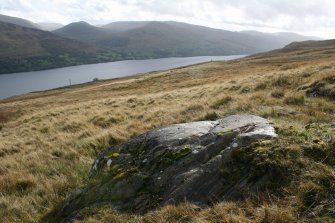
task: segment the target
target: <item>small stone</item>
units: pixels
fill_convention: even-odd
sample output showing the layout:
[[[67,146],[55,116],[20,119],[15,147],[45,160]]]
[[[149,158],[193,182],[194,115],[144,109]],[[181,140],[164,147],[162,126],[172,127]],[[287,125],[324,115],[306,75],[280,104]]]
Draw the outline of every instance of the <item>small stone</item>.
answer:
[[[238,142],[237,144],[236,142],[232,144],[233,149],[234,148],[237,148],[238,146]]]
[[[97,171],[98,167],[99,160],[96,160],[93,167],[93,170]]]
[[[188,172],[190,173],[194,173],[198,171],[198,169],[192,169]]]
[[[199,152],[199,151],[195,149],[195,150],[192,151],[192,154],[198,154]]]
[[[108,167],[110,167],[112,163],[112,159],[108,159],[107,164]]]

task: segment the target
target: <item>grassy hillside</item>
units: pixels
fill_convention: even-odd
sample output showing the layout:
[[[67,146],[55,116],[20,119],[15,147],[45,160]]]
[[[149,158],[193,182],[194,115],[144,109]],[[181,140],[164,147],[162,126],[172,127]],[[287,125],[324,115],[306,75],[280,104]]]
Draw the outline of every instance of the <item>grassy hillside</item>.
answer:
[[[75,222],[260,222],[334,222],[335,182],[334,100],[335,44],[331,41],[295,44],[281,50],[233,61],[221,62],[213,62],[138,76],[98,82],[43,92],[23,95],[0,101],[0,214],[3,222],[52,222],[53,216],[63,204],[67,196],[88,182],[88,173],[95,155],[114,144],[138,135],[152,128],[173,123],[215,119],[232,114],[255,114],[269,119],[275,127],[279,136],[277,140],[253,145],[240,151],[236,156],[236,166],[241,162],[249,163],[255,174],[269,169],[276,170],[278,181],[251,199],[236,202],[224,201],[203,209],[188,203],[163,207],[142,216],[118,212],[109,205],[91,207],[84,210],[77,216]]]
[[[28,20],[23,19],[15,17],[14,17],[3,15],[0,14],[0,21],[5,23],[9,23],[25,27],[30,28],[36,29],[40,29],[39,25],[36,24]]]
[[[60,37],[49,32],[24,27],[12,24],[0,22],[0,49],[1,47],[0,56],[0,73],[6,73],[24,71],[44,69],[52,68],[62,66],[66,66],[91,62],[96,53],[96,49],[91,45],[73,40]]]

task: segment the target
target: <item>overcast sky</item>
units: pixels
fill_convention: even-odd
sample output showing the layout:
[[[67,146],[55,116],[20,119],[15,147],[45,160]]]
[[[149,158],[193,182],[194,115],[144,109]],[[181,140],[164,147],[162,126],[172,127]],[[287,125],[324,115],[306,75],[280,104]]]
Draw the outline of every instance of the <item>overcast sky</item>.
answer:
[[[171,20],[178,21],[201,25],[228,30],[255,30],[269,32],[287,31],[327,38],[335,38],[335,0],[0,0],[0,14],[2,14],[24,18],[36,22],[56,22],[64,24],[77,21],[86,21],[94,25],[104,24],[115,21]]]

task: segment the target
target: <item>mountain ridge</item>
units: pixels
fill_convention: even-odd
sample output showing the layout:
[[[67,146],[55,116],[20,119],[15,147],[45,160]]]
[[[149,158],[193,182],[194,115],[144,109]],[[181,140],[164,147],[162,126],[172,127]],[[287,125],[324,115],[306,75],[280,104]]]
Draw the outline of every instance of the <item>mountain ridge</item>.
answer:
[[[74,65],[82,63],[87,63],[96,53],[96,48],[86,43],[84,43],[70,39],[63,38],[50,32],[43,31],[38,29],[30,28],[9,23],[0,22],[0,48],[2,49],[0,52],[0,73],[5,73],[25,71],[54,68],[64,66]]]
[[[60,36],[68,38],[77,40],[79,41],[91,43],[102,38],[104,38],[110,34],[110,30],[106,29],[100,27],[94,26],[84,21],[81,21],[72,23],[58,29],[55,30],[52,32]]]
[[[98,47],[114,50],[123,50],[129,54],[138,55],[143,53],[150,57],[189,56],[226,55],[239,54],[251,54],[283,47],[291,42],[296,41],[307,40],[314,37],[306,37],[298,34],[290,33],[284,33],[270,34],[257,32],[257,35],[243,32],[235,32],[226,30],[210,28],[208,27],[172,21],[142,21],[140,22],[128,21],[110,23],[100,27],[96,27],[87,23],[85,27],[78,23],[72,23],[53,32],[58,35],[94,44]]]
[[[0,22],[10,23],[13,24],[29,28],[37,29],[41,29],[41,27],[37,24],[34,23],[28,20],[16,17],[9,16],[0,14]]]
[[[40,30],[45,28],[29,21],[13,17],[1,16],[9,22],[1,25],[1,32],[0,44],[2,48],[0,55],[0,73],[7,73],[45,69],[91,63],[108,62],[122,60],[147,59],[173,57],[212,56],[239,55],[245,55],[263,52],[283,47],[291,42],[307,40],[314,37],[307,37],[292,33],[282,33],[270,34],[253,31],[236,32],[173,21],[144,21],[136,22],[132,21],[114,22],[98,27],[83,21],[72,23],[50,32]],[[60,26],[60,24],[51,24],[51,26]]]

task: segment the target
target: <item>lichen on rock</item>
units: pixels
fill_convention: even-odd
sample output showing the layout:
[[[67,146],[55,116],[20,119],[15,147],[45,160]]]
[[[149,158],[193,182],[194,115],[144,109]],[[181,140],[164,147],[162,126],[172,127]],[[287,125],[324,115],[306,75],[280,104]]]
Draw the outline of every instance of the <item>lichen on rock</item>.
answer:
[[[143,213],[155,207],[171,203],[177,203],[185,200],[205,206],[220,200],[230,200],[239,199],[261,188],[266,180],[266,174],[263,170],[261,175],[256,177],[249,174],[250,168],[246,164],[238,170],[238,175],[234,166],[236,151],[240,151],[256,142],[273,139],[277,137],[275,130],[266,119],[251,115],[235,115],[214,121],[204,121],[171,125],[155,129],[99,154],[92,165],[91,174],[92,183],[74,196],[70,198],[58,215],[63,219],[68,219],[83,208],[92,205],[109,202],[121,210],[126,210],[132,212]],[[260,154],[268,151],[259,149]]]

